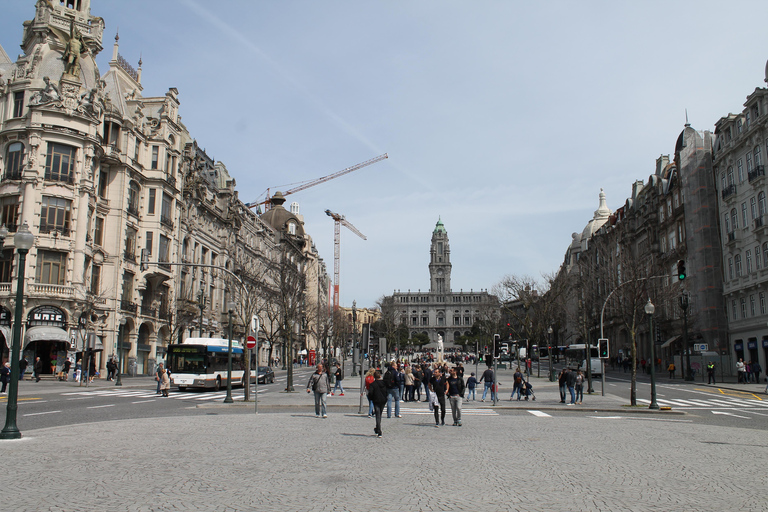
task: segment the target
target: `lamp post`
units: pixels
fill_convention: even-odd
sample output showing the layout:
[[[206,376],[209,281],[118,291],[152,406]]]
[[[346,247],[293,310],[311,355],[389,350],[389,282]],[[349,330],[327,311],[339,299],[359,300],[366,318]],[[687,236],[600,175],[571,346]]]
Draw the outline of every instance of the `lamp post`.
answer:
[[[121,376],[123,359],[122,358],[122,352],[121,345],[123,336],[124,328],[127,322],[127,318],[121,317],[119,321],[118,339],[116,345],[117,345],[118,361],[117,377],[116,379],[115,386],[122,386]]]
[[[232,392],[232,351],[233,325],[233,314],[237,304],[231,301],[228,305],[228,321],[229,325],[228,332],[228,354],[227,377],[227,393],[223,403],[233,403]],[[257,380],[258,378],[258,368],[257,370]]]
[[[6,418],[5,426],[0,433],[0,439],[18,439],[23,437],[16,424],[17,413],[19,362],[21,339],[21,329],[23,309],[23,295],[26,255],[36,239],[28,228],[26,220],[14,236],[14,244],[19,256],[17,271],[18,277],[11,354],[11,380],[9,384]]]
[[[644,308],[645,313],[648,315],[649,321],[649,336],[651,347],[651,367],[650,365],[651,372],[650,376],[651,382],[651,402],[649,409],[658,410],[659,406],[656,400],[656,392],[655,369],[656,362],[655,351],[655,342],[653,334],[653,315],[655,311],[655,307],[649,298]]]
[[[353,366],[351,376],[358,376],[356,369],[356,363],[358,359],[357,332],[356,326],[357,318],[356,301],[353,300],[352,312],[353,326],[353,353],[352,364]],[[360,370],[362,374],[362,364]]]
[[[548,335],[548,347],[549,369],[549,381],[554,383],[555,375],[553,365],[553,359],[552,342],[553,330],[550,325],[547,331]]]
[[[203,336],[203,314],[205,306],[205,298],[203,289],[201,288],[199,292],[200,319],[199,320],[199,335],[201,339]]]
[[[688,342],[687,329],[687,313],[689,305],[689,299],[687,293],[684,291],[680,297],[680,306],[683,312],[683,318],[684,322],[683,331],[683,345],[686,357],[686,366],[685,381],[693,381],[694,379],[691,366],[690,353],[691,351]]]

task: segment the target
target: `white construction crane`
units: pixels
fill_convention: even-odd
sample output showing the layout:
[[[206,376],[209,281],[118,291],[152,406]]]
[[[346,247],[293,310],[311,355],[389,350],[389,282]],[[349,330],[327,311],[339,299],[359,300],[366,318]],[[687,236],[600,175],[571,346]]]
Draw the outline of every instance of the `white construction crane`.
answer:
[[[340,226],[343,225],[364,240],[368,240],[366,236],[362,234],[359,230],[346,220],[344,216],[333,212],[329,210],[325,210],[325,213],[335,221],[334,230],[334,284],[333,307],[335,312],[339,306],[339,286],[340,264]]]

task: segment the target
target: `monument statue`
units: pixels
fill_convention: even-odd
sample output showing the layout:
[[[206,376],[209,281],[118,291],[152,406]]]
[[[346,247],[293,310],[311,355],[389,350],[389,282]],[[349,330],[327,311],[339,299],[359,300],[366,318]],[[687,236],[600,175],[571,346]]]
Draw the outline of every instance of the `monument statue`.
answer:
[[[80,32],[74,25],[74,20],[71,20],[70,27],[70,37],[65,47],[63,59],[65,63],[65,74],[80,78],[80,55],[87,50],[83,37]]]
[[[437,339],[438,358],[438,362],[443,362],[444,347],[443,338],[439,333]]]

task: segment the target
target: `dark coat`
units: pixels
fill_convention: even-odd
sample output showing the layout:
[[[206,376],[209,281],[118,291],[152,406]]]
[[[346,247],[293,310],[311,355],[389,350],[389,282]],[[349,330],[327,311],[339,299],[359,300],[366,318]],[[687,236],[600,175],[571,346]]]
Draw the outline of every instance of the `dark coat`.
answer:
[[[376,380],[370,385],[367,396],[375,405],[382,406],[387,403],[387,389],[385,385],[383,380]]]

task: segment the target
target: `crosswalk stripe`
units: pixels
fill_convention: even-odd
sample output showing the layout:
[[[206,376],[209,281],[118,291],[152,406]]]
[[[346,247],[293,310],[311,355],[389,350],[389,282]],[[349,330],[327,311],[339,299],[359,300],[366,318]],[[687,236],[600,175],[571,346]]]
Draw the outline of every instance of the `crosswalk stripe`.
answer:
[[[549,414],[542,412],[544,411],[531,410],[526,411],[533,415],[539,417],[553,417]]]

